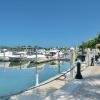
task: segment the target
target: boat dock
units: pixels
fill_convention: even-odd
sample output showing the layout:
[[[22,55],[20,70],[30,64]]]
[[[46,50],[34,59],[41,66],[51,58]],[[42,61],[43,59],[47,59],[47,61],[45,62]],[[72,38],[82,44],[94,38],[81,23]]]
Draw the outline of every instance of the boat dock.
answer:
[[[63,60],[66,61],[64,60],[69,61],[69,59],[67,58],[62,57],[64,58],[60,57],[62,58],[55,58],[51,57],[49,58],[36,58],[38,59],[30,62],[38,63],[36,64],[44,63],[57,60],[61,60],[59,61]]]

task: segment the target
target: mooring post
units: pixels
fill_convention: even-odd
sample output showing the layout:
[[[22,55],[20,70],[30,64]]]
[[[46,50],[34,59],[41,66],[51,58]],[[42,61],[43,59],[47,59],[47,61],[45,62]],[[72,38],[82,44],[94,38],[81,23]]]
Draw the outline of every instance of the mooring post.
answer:
[[[81,74],[81,61],[79,60],[77,60],[77,72],[75,78],[76,79],[83,79],[82,75]]]

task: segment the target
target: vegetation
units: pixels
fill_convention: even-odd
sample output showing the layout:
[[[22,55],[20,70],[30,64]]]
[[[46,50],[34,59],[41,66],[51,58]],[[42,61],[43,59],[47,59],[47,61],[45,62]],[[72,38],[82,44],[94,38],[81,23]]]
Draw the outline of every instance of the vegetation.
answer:
[[[96,34],[98,35],[93,39],[83,42],[82,43],[80,46],[80,48],[84,48],[82,49],[89,48],[95,48],[96,46],[96,44],[100,43],[100,32]],[[98,48],[100,48],[99,46]]]

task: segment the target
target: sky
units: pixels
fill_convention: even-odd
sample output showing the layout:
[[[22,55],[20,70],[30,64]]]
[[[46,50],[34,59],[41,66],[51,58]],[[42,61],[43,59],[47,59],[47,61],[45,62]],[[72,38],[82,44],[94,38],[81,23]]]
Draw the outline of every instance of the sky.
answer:
[[[7,46],[30,45],[34,46],[35,45],[46,47],[57,46],[76,46],[80,44],[81,42],[86,40],[95,37],[97,32],[100,32],[100,0],[0,0],[0,43],[1,47],[3,45]]]

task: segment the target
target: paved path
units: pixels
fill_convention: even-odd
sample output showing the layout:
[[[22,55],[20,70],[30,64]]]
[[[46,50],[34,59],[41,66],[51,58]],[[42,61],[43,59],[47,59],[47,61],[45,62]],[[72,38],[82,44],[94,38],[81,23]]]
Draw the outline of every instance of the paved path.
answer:
[[[86,69],[86,70],[82,72],[83,79],[81,80],[73,79],[75,80],[68,80],[71,82],[69,82],[64,79],[56,80],[52,82],[40,87],[36,89],[31,90],[23,93],[22,94],[10,97],[7,99],[5,100],[100,100],[100,65],[95,65],[97,66],[91,66],[87,68]]]
[[[47,100],[100,100],[100,66],[92,66],[88,68],[82,73],[84,78],[83,80],[76,80],[76,79],[71,82],[72,83],[67,84],[63,87],[55,92],[50,94],[49,96],[44,99]]]

